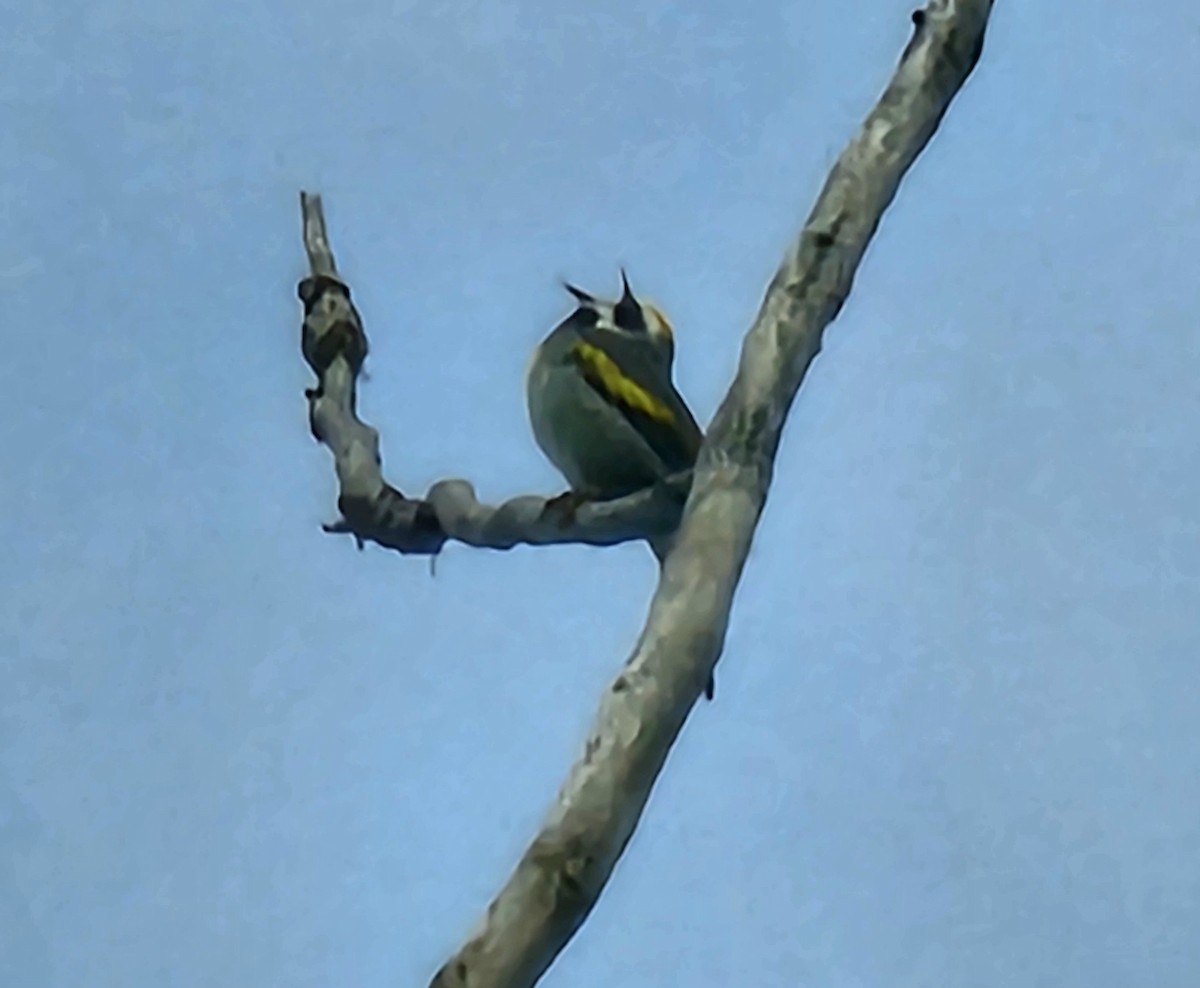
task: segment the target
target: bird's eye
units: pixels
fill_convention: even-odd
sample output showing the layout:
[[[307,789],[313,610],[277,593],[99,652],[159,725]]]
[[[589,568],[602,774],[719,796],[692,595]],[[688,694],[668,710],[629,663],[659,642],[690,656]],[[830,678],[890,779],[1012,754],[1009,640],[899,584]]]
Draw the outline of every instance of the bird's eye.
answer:
[[[598,322],[600,317],[598,312],[594,308],[580,307],[572,314],[571,318],[579,324],[588,327],[594,327]]]
[[[617,328],[630,332],[645,332],[647,328],[646,318],[641,306],[628,295],[617,302],[613,309],[613,320]]]

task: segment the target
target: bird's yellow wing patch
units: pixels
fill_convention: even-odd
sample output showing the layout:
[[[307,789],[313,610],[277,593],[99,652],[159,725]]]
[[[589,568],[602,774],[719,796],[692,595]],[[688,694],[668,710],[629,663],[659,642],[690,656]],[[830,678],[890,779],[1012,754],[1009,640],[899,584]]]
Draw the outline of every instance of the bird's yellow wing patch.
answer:
[[[609,401],[636,411],[656,421],[669,424],[674,423],[675,417],[667,405],[625,374],[614,360],[601,348],[585,341],[578,341],[571,350],[580,364],[586,378]]]

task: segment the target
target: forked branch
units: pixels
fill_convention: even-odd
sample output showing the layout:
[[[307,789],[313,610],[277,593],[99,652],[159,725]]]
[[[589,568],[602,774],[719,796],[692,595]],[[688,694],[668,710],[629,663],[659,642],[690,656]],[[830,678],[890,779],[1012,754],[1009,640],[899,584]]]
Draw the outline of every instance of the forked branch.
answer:
[[[886,90],[836,162],[802,231],[783,259],[743,344],[737,374],[709,429],[671,551],[665,557],[645,627],[625,667],[604,694],[580,758],[574,763],[540,830],[470,936],[433,978],[432,988],[528,988],[536,983],[591,911],[634,830],[671,746],[721,654],[733,597],[768,490],[783,423],[828,326],[849,294],[858,264],[905,173],[928,142],[980,56],[993,0],[933,0],[913,15],[915,31]],[[306,237],[315,275],[300,288],[306,303],[305,354],[329,333],[338,334],[337,357],[323,369],[310,357],[325,390],[312,399],[314,432],[335,450],[343,501],[360,497],[367,506],[388,501],[378,474],[377,437],[367,426],[353,427],[353,379],[365,348],[361,327],[331,264],[320,268],[313,247],[323,239]],[[411,502],[393,492],[418,551],[436,551],[424,525],[446,537],[445,520],[428,502]],[[356,509],[342,502],[347,517]]]

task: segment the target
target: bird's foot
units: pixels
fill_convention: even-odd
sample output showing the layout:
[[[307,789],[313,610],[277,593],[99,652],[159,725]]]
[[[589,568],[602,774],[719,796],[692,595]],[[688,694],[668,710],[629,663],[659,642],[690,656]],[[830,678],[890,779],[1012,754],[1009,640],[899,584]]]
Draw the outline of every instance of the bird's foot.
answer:
[[[575,521],[577,511],[591,498],[584,492],[570,490],[546,501],[543,511],[543,516],[554,520],[560,529],[565,529],[571,526]]]

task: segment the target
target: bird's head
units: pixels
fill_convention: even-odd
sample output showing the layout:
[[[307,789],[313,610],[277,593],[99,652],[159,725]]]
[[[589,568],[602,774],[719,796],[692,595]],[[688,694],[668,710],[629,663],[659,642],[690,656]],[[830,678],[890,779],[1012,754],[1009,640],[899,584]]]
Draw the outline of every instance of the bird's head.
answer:
[[[594,325],[634,336],[641,336],[648,340],[669,366],[673,362],[674,354],[673,327],[664,312],[651,302],[638,299],[631,290],[626,273],[622,268],[622,296],[614,303],[600,300],[568,283],[563,283],[566,290],[572,294],[579,304],[579,309],[594,314]]]

